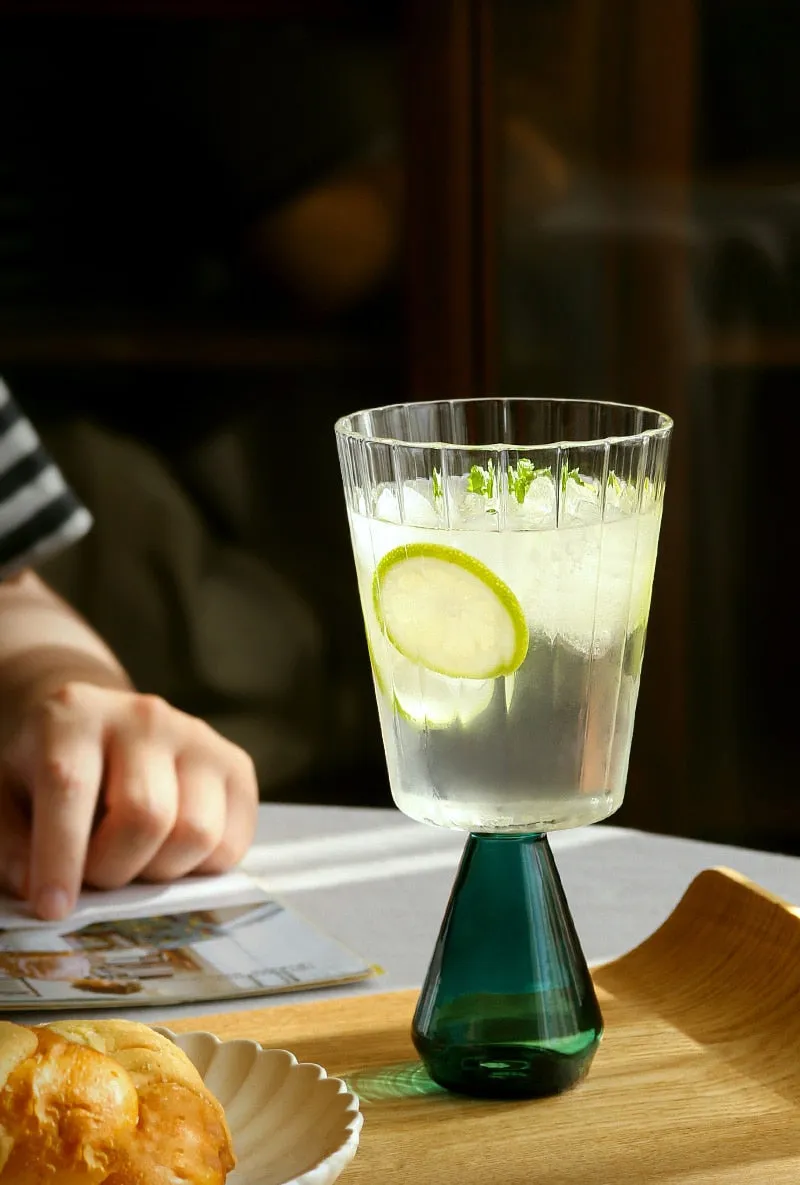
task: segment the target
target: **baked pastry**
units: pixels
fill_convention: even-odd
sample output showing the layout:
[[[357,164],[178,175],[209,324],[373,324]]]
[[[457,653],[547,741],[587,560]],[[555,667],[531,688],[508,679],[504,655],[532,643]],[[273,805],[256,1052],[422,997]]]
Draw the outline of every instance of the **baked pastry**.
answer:
[[[4,1185],[176,1185],[222,1185],[235,1163],[230,1133],[221,1104],[205,1086],[193,1064],[176,1045],[144,1024],[120,1020],[85,1020],[30,1027],[0,1021],[0,1182]]]

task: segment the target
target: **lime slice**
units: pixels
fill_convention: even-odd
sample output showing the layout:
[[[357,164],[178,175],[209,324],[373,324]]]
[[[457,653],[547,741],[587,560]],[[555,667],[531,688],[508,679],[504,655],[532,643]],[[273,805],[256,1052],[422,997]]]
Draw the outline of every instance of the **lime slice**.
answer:
[[[367,632],[367,643],[371,667],[379,699],[387,700],[394,711],[407,722],[419,728],[446,729],[456,724],[466,728],[488,709],[497,693],[504,699],[506,712],[510,711],[514,691],[515,675],[506,676],[501,683],[497,680],[456,679],[437,674],[403,657],[378,630],[373,618],[373,630]]]
[[[368,639],[371,665],[379,696],[390,701],[392,708],[406,721],[420,728],[444,729],[456,724],[466,727],[485,711],[493,700],[497,686],[496,680],[455,679],[437,674],[403,657],[381,634]]]
[[[382,696],[386,696],[391,685],[391,679],[388,683],[385,674],[385,663],[379,662],[376,656],[376,650],[384,650],[385,642],[381,634],[375,635],[367,627],[366,636],[368,653],[372,672],[378,694]]]
[[[520,603],[510,588],[489,568],[469,554],[448,546],[426,542],[406,544],[389,552],[379,562],[373,580],[373,604],[379,624],[394,647],[410,661],[449,678],[483,680],[511,674],[524,662],[529,642],[528,629]]]
[[[492,680],[450,679],[416,665],[399,655],[394,670],[394,706],[398,714],[408,722],[416,726],[434,729],[446,729],[456,724],[467,727],[488,709],[495,695],[496,682]]]

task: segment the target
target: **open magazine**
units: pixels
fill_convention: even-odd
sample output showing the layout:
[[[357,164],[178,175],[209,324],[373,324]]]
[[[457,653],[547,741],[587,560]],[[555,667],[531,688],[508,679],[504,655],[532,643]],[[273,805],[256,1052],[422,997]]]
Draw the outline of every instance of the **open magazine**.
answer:
[[[43,1009],[167,1005],[276,993],[358,981],[372,975],[374,968],[266,893],[242,872],[221,877],[188,879],[169,886],[133,886],[111,893],[84,893],[71,917],[58,924],[37,922],[22,903],[0,896],[0,1011]]]

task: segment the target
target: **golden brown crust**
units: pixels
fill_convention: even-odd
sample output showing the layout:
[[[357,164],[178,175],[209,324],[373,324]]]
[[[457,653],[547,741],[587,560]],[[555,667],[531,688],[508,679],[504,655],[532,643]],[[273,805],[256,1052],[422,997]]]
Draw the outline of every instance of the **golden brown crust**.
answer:
[[[0,1089],[0,1182],[4,1185],[42,1185],[56,1179],[60,1185],[176,1185],[222,1185],[235,1162],[229,1131],[221,1103],[206,1088],[197,1070],[177,1046],[145,1025],[127,1021],[103,1020],[99,1021],[65,1021],[33,1028],[0,1022],[0,1080],[6,1072],[5,1088]]]
[[[0,1091],[5,1086],[9,1076],[19,1065],[36,1050],[38,1043],[36,1036],[29,1030],[10,1022],[0,1021]]]

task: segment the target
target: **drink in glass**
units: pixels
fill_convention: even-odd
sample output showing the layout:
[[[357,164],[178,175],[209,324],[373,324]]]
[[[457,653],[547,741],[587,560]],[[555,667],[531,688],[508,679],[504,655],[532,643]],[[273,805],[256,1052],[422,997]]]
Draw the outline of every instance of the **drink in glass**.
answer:
[[[355,413],[336,426],[359,589],[392,792],[399,809],[416,820],[470,832],[412,1024],[412,1039],[432,1079],[448,1089],[488,1097],[531,1097],[560,1093],[585,1077],[603,1034],[603,1018],[547,840],[548,831],[593,823],[612,814],[623,801],[661,519],[671,420],[657,411],[608,403],[527,399],[490,399],[401,405]]]
[[[619,808],[624,794],[661,519],[670,420],[658,412],[612,404],[522,399],[405,405],[357,413],[336,424],[356,569],[392,794],[402,812],[427,824],[495,834],[570,828],[599,821]]]

